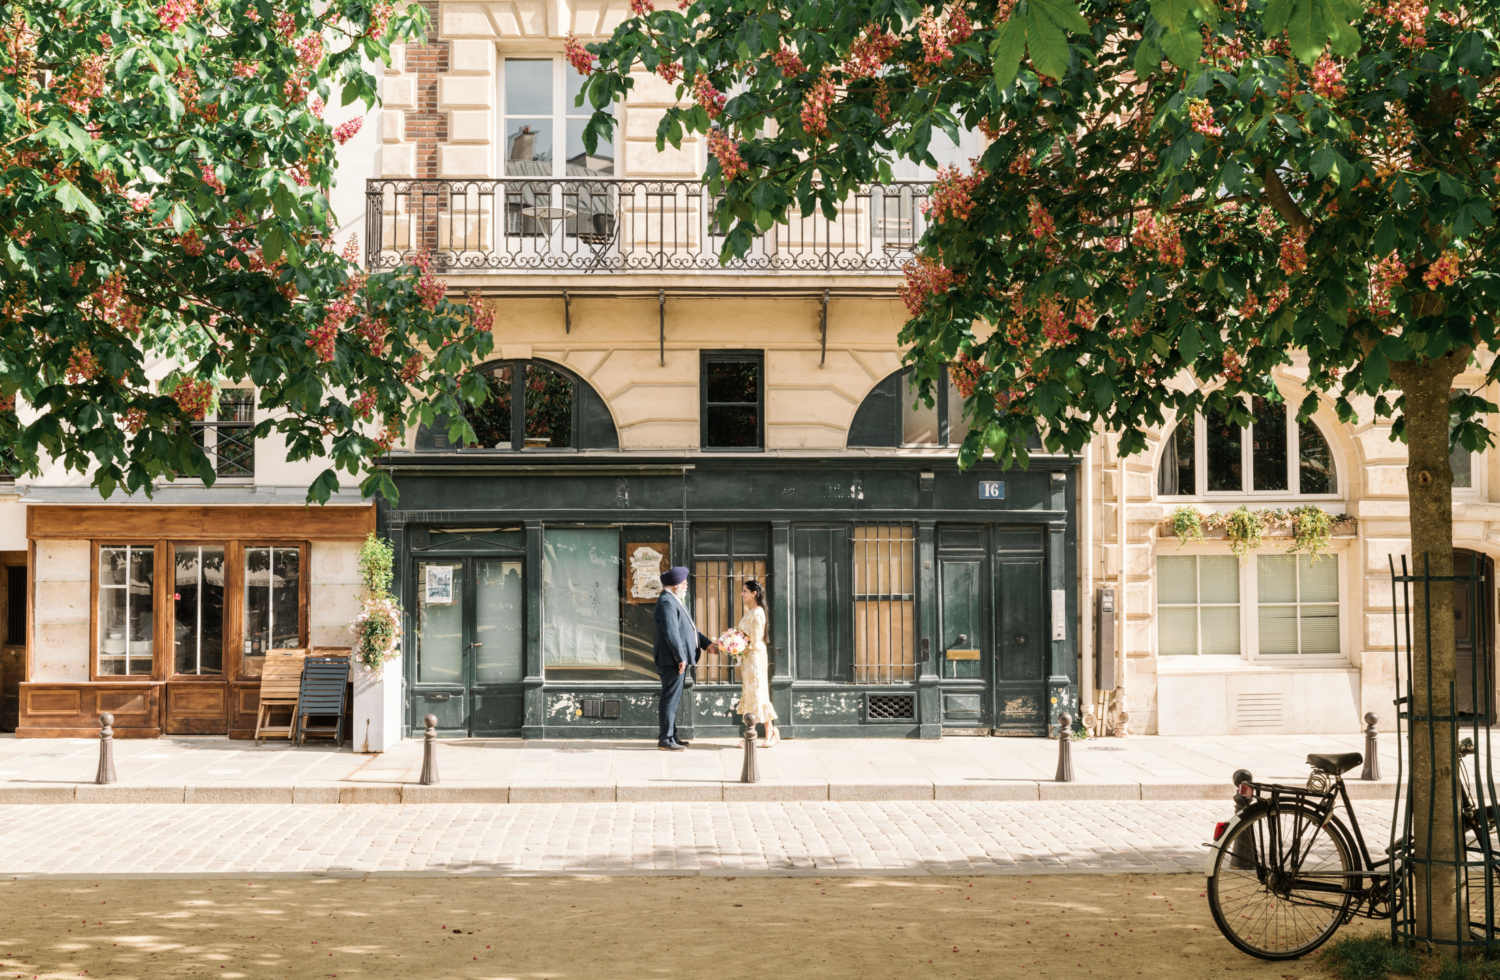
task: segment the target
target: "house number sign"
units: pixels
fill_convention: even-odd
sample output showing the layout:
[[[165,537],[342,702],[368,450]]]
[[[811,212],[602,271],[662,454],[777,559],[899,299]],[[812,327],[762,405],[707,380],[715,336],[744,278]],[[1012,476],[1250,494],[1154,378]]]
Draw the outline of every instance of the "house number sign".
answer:
[[[982,500],[1002,500],[1005,496],[1005,481],[978,481],[978,497]]]

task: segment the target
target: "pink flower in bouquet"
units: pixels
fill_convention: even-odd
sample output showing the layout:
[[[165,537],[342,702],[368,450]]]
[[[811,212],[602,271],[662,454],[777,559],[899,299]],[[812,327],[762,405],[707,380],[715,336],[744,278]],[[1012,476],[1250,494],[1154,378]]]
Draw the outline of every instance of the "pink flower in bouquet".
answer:
[[[723,632],[716,641],[721,651],[733,659],[737,659],[744,653],[748,646],[748,637],[742,632],[734,627]]]

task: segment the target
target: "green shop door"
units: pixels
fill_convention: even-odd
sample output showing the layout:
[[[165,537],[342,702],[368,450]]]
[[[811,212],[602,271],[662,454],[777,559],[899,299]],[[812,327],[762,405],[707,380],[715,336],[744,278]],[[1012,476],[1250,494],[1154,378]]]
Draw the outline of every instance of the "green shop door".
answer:
[[[416,677],[410,702],[412,731],[421,732],[425,714],[435,714],[440,735],[457,736],[515,733],[522,725],[524,656],[524,595],[523,562],[518,558],[454,558],[414,563],[417,607]]]
[[[1048,643],[1044,583],[1044,561],[1040,558],[1014,558],[998,555],[994,562],[993,582],[995,635],[991,708],[993,733],[1005,735],[1046,735],[1048,718],[1045,676]]]

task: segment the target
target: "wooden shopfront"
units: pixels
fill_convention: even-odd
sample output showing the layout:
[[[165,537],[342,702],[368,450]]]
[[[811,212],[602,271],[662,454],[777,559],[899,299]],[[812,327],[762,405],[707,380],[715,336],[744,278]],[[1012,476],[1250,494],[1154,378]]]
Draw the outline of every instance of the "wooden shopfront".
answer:
[[[400,508],[380,507],[380,526],[396,548],[397,587],[403,602],[407,732],[420,731],[422,716],[435,713],[443,736],[654,738],[658,680],[651,658],[655,575],[671,564],[691,569],[689,604],[701,628],[711,635],[738,622],[742,581],[760,578],[768,591],[772,699],[788,736],[937,737],[946,730],[1044,735],[1076,701],[1075,462],[1035,456],[1028,470],[1003,472],[990,463],[960,472],[951,456],[871,452],[722,454],[558,453],[429,450],[390,457]],[[735,667],[709,657],[691,679],[679,726],[685,737],[737,734]]]
[[[313,595],[321,590],[323,607],[351,611],[357,586],[349,572],[352,550],[374,527],[374,505],[290,506],[59,505],[40,503],[27,507],[29,634],[16,733],[24,738],[96,735],[101,712],[113,713],[118,737],[151,737],[163,734],[252,736],[257,708],[260,670],[268,650],[338,644],[341,632],[318,625]]]

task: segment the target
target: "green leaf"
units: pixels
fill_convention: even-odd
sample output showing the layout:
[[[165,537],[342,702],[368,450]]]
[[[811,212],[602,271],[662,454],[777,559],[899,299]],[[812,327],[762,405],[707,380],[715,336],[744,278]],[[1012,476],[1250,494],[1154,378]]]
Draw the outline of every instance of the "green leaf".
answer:
[[[53,195],[66,212],[71,213],[81,210],[85,212],[92,221],[98,222],[103,220],[103,215],[92,201],[75,187],[71,182],[61,181],[54,189]]]
[[[1194,71],[1202,52],[1202,39],[1199,27],[1200,23],[1191,0],[1151,0],[1151,11],[1162,29],[1161,44],[1170,60],[1179,67]]]
[[[1196,324],[1189,323],[1183,330],[1179,338],[1178,349],[1186,363],[1190,364],[1195,361],[1198,354],[1202,348],[1202,339]]]
[[[1335,165],[1336,155],[1330,143],[1325,141],[1316,147],[1311,158],[1311,170],[1315,179],[1322,180],[1327,177],[1329,173]]]
[[[1069,50],[1065,32],[1053,24],[1034,6],[1029,6],[1026,25],[1027,48],[1033,63],[1042,74],[1060,81],[1067,70],[1069,59]]]
[[[1160,46],[1154,39],[1149,37],[1142,40],[1137,47],[1134,61],[1135,72],[1142,77],[1147,77],[1158,70],[1163,56]]]
[[[1019,18],[1012,18],[1002,25],[990,47],[990,54],[994,65],[993,75],[996,88],[1001,91],[1008,89],[1015,79],[1025,49],[1026,35],[1025,26]]]
[[[1060,28],[1086,35],[1091,33],[1091,27],[1088,22],[1081,14],[1076,5],[1068,0],[1029,0],[1030,5],[1035,8],[1040,8],[1047,17]]]
[[[1288,17],[1286,29],[1289,43],[1298,59],[1307,64],[1313,64],[1321,54],[1328,36],[1326,29],[1324,29],[1319,9],[1312,0],[1299,0]]]

